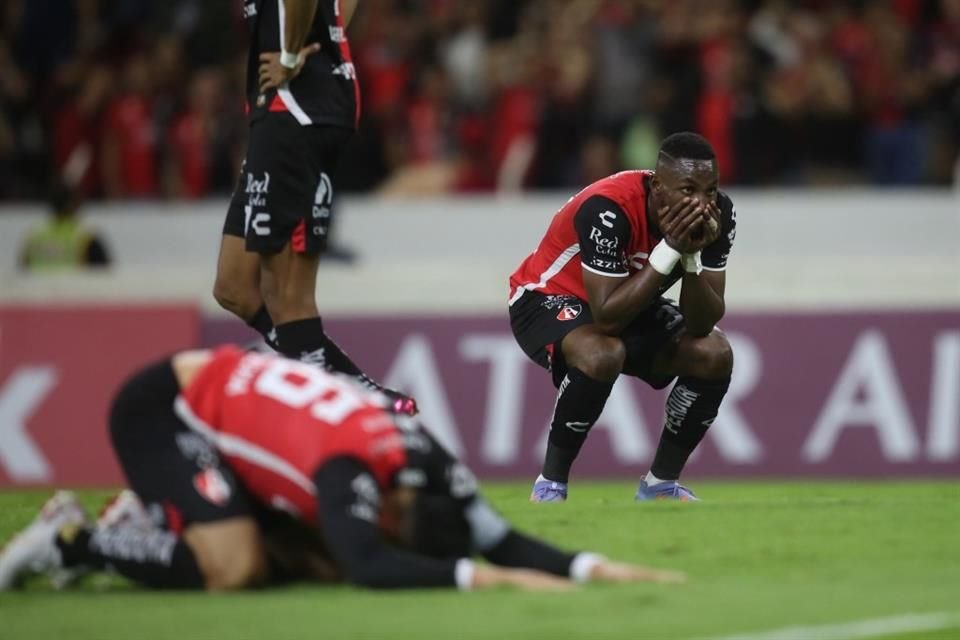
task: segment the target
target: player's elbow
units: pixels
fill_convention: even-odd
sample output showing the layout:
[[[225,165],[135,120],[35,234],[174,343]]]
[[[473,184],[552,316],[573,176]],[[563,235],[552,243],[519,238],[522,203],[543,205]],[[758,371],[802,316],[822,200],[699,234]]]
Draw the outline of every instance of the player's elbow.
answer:
[[[596,310],[592,310],[594,318],[594,324],[601,332],[609,336],[619,336],[625,325],[623,317],[617,314],[611,313],[602,308]]]

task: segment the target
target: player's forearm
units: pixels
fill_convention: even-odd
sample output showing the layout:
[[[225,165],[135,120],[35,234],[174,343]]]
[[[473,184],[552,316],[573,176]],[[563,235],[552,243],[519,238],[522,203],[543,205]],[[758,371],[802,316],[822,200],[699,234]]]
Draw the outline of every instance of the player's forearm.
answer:
[[[284,50],[294,54],[298,53],[306,44],[306,40],[313,22],[317,8],[318,0],[282,0],[284,8],[284,39],[283,46]]]
[[[679,305],[685,320],[687,333],[695,337],[702,337],[708,335],[723,316],[725,312],[725,305],[724,298],[718,294],[704,277],[690,273],[684,276],[682,283]]]
[[[569,577],[571,565],[576,555],[563,552],[550,545],[515,531],[511,531],[494,547],[482,553],[484,558],[496,565],[516,568],[520,567],[534,569],[564,577]]]
[[[359,586],[376,589],[429,588],[458,586],[458,561],[434,559],[395,549],[383,545],[375,549],[368,548],[366,553],[346,562],[340,557],[348,581]],[[472,585],[467,581],[461,588],[468,588]]]
[[[609,335],[617,336],[644,310],[659,296],[660,289],[666,277],[651,268],[639,271],[630,276],[605,299],[596,304],[591,301],[591,309],[596,326]]]

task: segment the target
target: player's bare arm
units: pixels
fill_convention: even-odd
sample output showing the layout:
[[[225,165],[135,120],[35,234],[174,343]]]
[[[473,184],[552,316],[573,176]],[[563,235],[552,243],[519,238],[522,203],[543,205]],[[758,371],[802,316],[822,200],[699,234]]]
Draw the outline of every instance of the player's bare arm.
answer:
[[[595,322],[606,335],[618,335],[638,314],[649,306],[659,295],[660,290],[669,275],[648,267],[639,271],[625,279],[601,275],[584,270],[583,279]],[[703,214],[698,202],[691,198],[685,198],[671,206],[663,207],[660,216],[660,229],[668,245],[680,253],[690,244],[690,237],[700,225]]]
[[[709,334],[725,313],[725,271],[703,271],[699,273],[689,272],[685,274],[682,283],[679,304],[686,321],[687,332],[694,337],[702,337]],[[702,237],[697,246],[698,250],[710,245],[718,238],[720,229],[720,211],[715,201],[711,201],[707,208],[709,217],[704,219]]]
[[[656,179],[656,193],[662,207],[686,201],[695,204],[696,211],[686,213],[690,216],[681,220],[660,214],[660,230],[673,248],[684,255],[684,275],[681,288],[680,307],[687,325],[687,332],[694,337],[707,336],[722,317],[725,309],[723,298],[725,279],[722,271],[703,271],[700,266],[700,252],[714,243],[719,237],[721,226],[720,210],[718,204],[718,174],[715,160],[676,159],[664,155],[658,163]]]
[[[300,73],[308,56],[320,50],[319,43],[307,44],[306,40],[317,9],[317,0],[281,0],[284,8],[282,29],[284,34],[283,51],[262,53],[260,57],[259,78],[259,86],[261,92],[280,87],[289,82]]]

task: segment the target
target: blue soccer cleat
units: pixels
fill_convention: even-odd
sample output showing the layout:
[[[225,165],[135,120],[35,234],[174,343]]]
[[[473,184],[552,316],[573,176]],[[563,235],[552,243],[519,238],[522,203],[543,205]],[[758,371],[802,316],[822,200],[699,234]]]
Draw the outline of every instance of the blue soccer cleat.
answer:
[[[646,480],[642,480],[635,496],[635,501],[662,500],[695,501],[700,501],[693,492],[676,481],[667,481],[658,483],[653,485],[649,485]]]
[[[567,484],[553,481],[546,479],[541,476],[534,483],[532,492],[530,496],[530,501],[535,503],[544,502],[564,502],[567,498]]]

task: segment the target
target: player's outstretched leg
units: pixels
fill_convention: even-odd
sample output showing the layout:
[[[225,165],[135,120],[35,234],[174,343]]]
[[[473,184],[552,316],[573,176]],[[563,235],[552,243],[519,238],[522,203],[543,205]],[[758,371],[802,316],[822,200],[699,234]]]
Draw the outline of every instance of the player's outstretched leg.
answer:
[[[7,590],[18,586],[21,580],[29,575],[38,574],[48,575],[55,586],[62,587],[74,579],[80,570],[66,567],[56,541],[60,531],[77,531],[89,525],[87,514],[73,494],[61,490],[46,502],[30,525],[17,535],[5,546],[0,554],[0,590]]]
[[[56,587],[65,586],[77,576],[92,572],[109,571],[151,588],[224,590],[243,588],[264,583],[268,574],[266,558],[259,540],[257,525],[249,517],[189,526],[182,535],[156,527],[146,527],[125,521],[117,526],[91,526],[82,507],[73,495],[67,492],[58,492],[42,509],[34,521],[8,544],[0,556],[0,590],[15,588],[29,575],[48,575]]]
[[[681,473],[689,457],[699,444],[716,417],[730,383],[733,364],[733,354],[729,343],[721,332],[715,331],[703,338],[682,337],[671,365],[671,371],[680,375],[666,402],[666,421],[651,468],[638,487],[635,500],[669,499],[691,501],[698,499],[692,491],[679,483]]]
[[[34,521],[7,546],[0,558],[0,590],[17,587],[22,579],[31,575],[48,575],[55,586],[62,587],[79,575],[93,571],[101,571],[109,567],[112,571],[148,586],[170,588],[201,588],[205,584],[192,550],[173,533],[159,529],[145,529],[128,525],[112,527],[91,527],[83,508],[70,492],[59,492],[44,505]]]
[[[588,435],[590,429],[599,417],[616,379],[623,367],[625,352],[622,340],[602,334],[592,325],[584,325],[568,334],[562,342],[563,360],[569,367],[560,385],[548,440],[547,450],[541,474],[535,482],[530,498],[532,502],[566,501],[570,470]],[[553,366],[565,366],[558,361]]]

